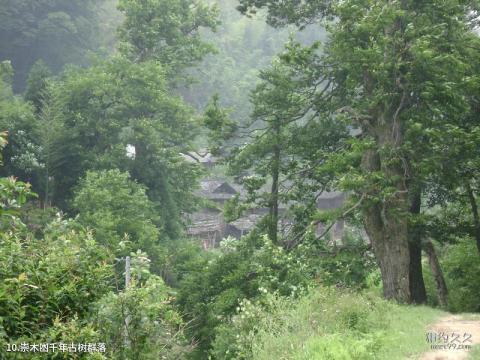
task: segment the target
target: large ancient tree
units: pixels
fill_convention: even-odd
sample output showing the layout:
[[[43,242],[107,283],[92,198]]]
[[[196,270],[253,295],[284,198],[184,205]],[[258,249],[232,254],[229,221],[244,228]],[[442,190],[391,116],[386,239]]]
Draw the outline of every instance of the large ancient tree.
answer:
[[[329,164],[337,162],[339,166],[337,185],[357,198],[366,231],[371,241],[382,275],[385,297],[409,303],[421,292],[416,290],[423,280],[418,273],[421,257],[420,237],[412,235],[410,211],[416,212],[414,201],[418,201],[418,193],[434,167],[421,170],[421,164],[438,161],[432,149],[433,141],[438,144],[438,129],[446,128],[448,124],[456,125],[468,118],[472,110],[471,93],[467,99],[466,84],[478,83],[474,67],[475,52],[464,50],[479,42],[472,30],[472,15],[476,5],[473,1],[422,1],[362,0],[336,1],[259,1],[243,0],[240,6],[241,11],[251,15],[259,8],[266,7],[269,11],[269,21],[275,25],[294,23],[302,27],[319,19],[325,20],[330,34],[320,66],[327,73],[332,84],[328,97],[316,97],[316,102],[329,102],[328,111],[333,116],[361,130],[361,134],[343,154],[357,153],[359,161],[345,168],[340,156],[333,157]],[[292,62],[298,61],[292,53]],[[449,135],[447,130],[443,136],[447,139]]]

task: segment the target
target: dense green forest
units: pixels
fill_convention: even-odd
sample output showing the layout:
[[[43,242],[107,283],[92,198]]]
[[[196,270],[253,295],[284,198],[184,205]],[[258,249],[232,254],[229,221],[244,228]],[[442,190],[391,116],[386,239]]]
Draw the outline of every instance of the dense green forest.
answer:
[[[431,348],[425,337],[428,326],[448,316],[467,317],[472,327],[454,330],[469,335],[470,359],[480,358],[480,293],[480,16],[480,3],[475,0],[217,0],[0,0],[0,359],[319,359],[350,360],[418,358]]]

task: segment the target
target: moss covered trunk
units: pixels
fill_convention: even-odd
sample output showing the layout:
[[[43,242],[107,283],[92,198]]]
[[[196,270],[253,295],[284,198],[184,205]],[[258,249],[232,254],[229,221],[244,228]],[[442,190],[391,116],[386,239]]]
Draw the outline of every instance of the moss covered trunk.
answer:
[[[390,136],[391,130],[386,125],[384,129],[378,128],[376,134],[378,148],[369,150],[364,153],[362,164],[363,169],[367,175],[374,172],[380,172],[389,186],[395,190],[393,194],[386,196],[382,195],[379,186],[372,185],[368,193],[370,200],[368,205],[364,207],[364,226],[371,241],[376,258],[381,271],[385,299],[393,299],[403,303],[411,302],[410,279],[410,257],[408,235],[408,217],[409,205],[408,193],[406,188],[404,171],[401,162],[392,160],[391,154],[384,149],[395,149],[396,138]]]
[[[365,211],[365,229],[372,242],[374,252],[381,271],[383,286],[383,291],[385,299],[394,299],[400,302],[406,303],[411,301],[410,280],[410,255],[409,251],[406,220],[394,215],[391,211],[395,207],[387,205],[382,206],[374,205]]]

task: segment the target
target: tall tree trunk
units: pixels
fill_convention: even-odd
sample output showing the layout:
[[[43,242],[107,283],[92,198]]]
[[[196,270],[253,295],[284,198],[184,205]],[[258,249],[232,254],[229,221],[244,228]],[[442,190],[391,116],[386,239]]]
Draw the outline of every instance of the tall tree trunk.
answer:
[[[410,256],[408,226],[408,216],[410,207],[406,182],[406,170],[402,161],[401,148],[403,144],[403,133],[401,115],[405,108],[408,101],[408,93],[402,73],[393,73],[397,96],[392,97],[392,103],[382,102],[369,109],[367,118],[362,121],[362,129],[375,140],[376,148],[367,150],[364,154],[362,160],[362,169],[366,174],[381,173],[382,181],[395,190],[393,194],[383,195],[382,190],[385,184],[379,184],[374,180],[371,187],[368,191],[373,201],[364,209],[364,222],[366,231],[371,240],[374,252],[381,271],[384,297],[403,303],[411,303],[410,276]],[[365,70],[363,82],[365,95],[376,104],[377,77]],[[392,24],[384,28],[384,34],[386,38],[403,37],[405,29],[404,22],[400,16]],[[388,45],[383,49],[385,63],[391,62],[392,51],[397,54],[402,50]],[[405,9],[408,1],[402,0],[401,7]]]
[[[364,208],[364,223],[366,231],[371,240],[374,252],[381,271],[384,297],[388,299],[394,299],[405,304],[411,301],[409,274],[410,270],[410,258],[408,242],[408,227],[407,223],[408,205],[408,197],[402,181],[398,181],[396,185],[399,193],[381,202],[373,202]],[[379,153],[375,150],[367,150],[363,157],[362,166],[366,173],[381,170],[390,178],[394,173],[399,173],[401,169],[395,169],[395,165],[382,166]],[[379,195],[372,190],[372,196]]]
[[[425,303],[427,298],[422,269],[422,248],[421,244],[422,238],[422,234],[416,229],[409,224],[409,243],[410,265],[410,272],[409,274],[411,298],[412,302],[419,304]],[[421,191],[416,189],[413,192],[411,203],[410,212],[413,215],[419,215],[421,208]]]
[[[447,287],[435,249],[432,242],[428,239],[425,243],[424,247],[426,252],[428,256],[430,267],[432,271],[435,281],[437,288],[437,293],[439,302],[442,307],[446,307],[448,304],[448,291]]]
[[[275,142],[273,150],[272,167],[272,181],[270,205],[269,213],[270,217],[269,221],[269,236],[272,242],[275,244],[278,242],[278,201],[279,183],[280,161],[281,150],[280,149],[280,126],[279,121],[276,121],[275,126]]]
[[[479,253],[480,253],[480,220],[477,203],[476,200],[474,193],[469,182],[467,180],[466,185],[467,192],[469,199],[472,213],[474,221],[474,233],[476,241],[477,248]]]

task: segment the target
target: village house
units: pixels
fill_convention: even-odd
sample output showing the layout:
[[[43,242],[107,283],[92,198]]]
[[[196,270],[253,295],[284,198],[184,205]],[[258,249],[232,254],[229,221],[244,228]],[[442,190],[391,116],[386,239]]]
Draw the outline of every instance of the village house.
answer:
[[[256,209],[246,213],[240,218],[229,223],[226,222],[223,215],[223,209],[225,202],[237,195],[243,198],[243,191],[240,185],[235,184],[224,179],[206,179],[201,181],[200,188],[195,194],[205,200],[208,205],[196,212],[188,216],[187,234],[198,239],[202,242],[202,246],[206,249],[217,247],[222,239],[228,236],[239,238],[252,230],[255,225],[268,211],[268,209]],[[324,210],[339,208],[345,200],[345,194],[338,192],[326,192],[319,197],[317,204],[318,208]],[[330,231],[332,238],[339,239],[343,236],[344,228],[343,220],[339,220]],[[324,231],[324,225],[320,224],[316,226],[318,235]],[[287,228],[289,223],[285,218],[279,228]],[[285,208],[281,208],[280,213],[284,212]]]

